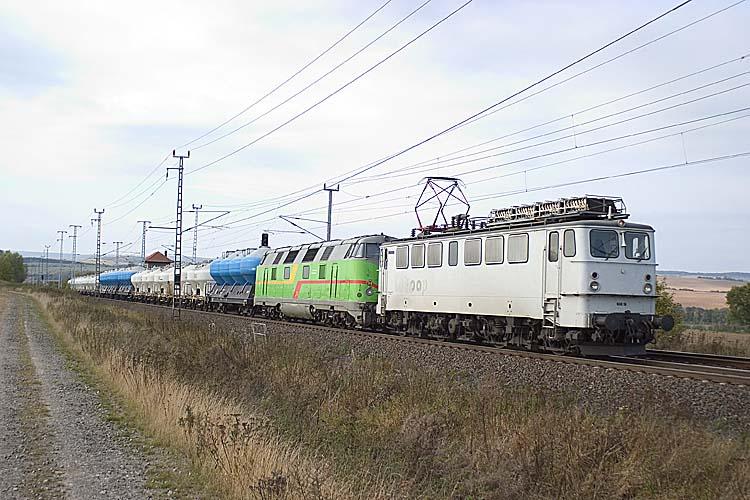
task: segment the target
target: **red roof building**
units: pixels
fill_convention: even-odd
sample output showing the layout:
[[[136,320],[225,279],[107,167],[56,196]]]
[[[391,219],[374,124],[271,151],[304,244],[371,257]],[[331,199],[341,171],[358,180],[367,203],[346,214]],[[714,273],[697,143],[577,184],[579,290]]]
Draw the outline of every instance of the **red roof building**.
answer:
[[[145,265],[148,269],[156,267],[161,267],[166,266],[174,262],[165,255],[158,251],[156,251],[149,255],[145,259]]]

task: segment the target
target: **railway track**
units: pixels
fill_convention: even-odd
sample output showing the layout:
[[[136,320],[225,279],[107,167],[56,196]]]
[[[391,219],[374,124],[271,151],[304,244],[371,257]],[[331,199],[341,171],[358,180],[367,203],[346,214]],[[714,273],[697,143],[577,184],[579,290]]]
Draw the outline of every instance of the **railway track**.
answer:
[[[343,334],[356,336],[387,339],[391,341],[487,353],[497,355],[517,356],[554,362],[582,365],[681,378],[686,378],[723,384],[750,385],[750,358],[745,358],[685,352],[648,350],[645,356],[636,358],[612,356],[593,358],[583,358],[543,353],[502,349],[495,346],[417,337],[409,337],[377,332],[346,329],[300,322],[291,322],[208,311],[183,309],[182,312],[187,314],[242,319],[251,322],[298,328],[302,330],[330,334]],[[137,302],[132,302],[100,297],[92,298],[122,305],[123,302],[164,310],[171,310],[170,306]]]

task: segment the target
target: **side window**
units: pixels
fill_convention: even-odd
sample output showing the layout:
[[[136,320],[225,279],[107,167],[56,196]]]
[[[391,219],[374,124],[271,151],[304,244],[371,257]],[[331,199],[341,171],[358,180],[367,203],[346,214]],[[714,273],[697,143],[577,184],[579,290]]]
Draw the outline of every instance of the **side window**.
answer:
[[[625,254],[628,259],[640,260],[649,259],[650,255],[649,234],[642,232],[633,232],[627,231],[624,236],[625,240]]]
[[[317,253],[318,253],[319,247],[315,248],[308,248],[303,257],[302,262],[309,262],[313,261]]]
[[[324,250],[322,255],[320,259],[322,261],[327,261],[333,251],[334,247],[335,246],[326,246]]]
[[[488,237],[485,242],[485,260],[486,264],[499,264],[503,263],[504,257],[504,239],[503,235],[498,237]]]
[[[286,264],[292,263],[296,258],[299,252],[299,250],[298,250],[289,251],[283,263]]]
[[[576,248],[575,233],[573,229],[565,230],[563,240],[563,255],[566,257],[574,257],[576,253]]]
[[[287,266],[288,267],[284,267],[284,279],[287,280],[290,278],[290,270],[291,268]]]
[[[512,264],[517,263],[524,263],[528,262],[528,246],[529,236],[525,232],[524,234],[517,234],[508,236],[508,262]]]
[[[274,265],[279,264],[283,256],[283,252],[281,252],[277,254],[276,257],[273,262]]]
[[[271,269],[271,280],[274,281],[277,279],[277,268],[275,267]]]
[[[310,274],[310,267],[309,265],[305,265],[304,267],[303,265],[302,278],[304,279],[308,279]]]
[[[557,262],[559,258],[559,233],[556,231],[549,233],[548,248],[548,260],[551,262]]]
[[[464,261],[465,265],[477,265],[481,263],[482,241],[479,237],[475,239],[469,239],[465,240],[464,249]]]
[[[449,245],[448,266],[456,266],[458,263],[458,241],[450,241]]]
[[[396,269],[404,269],[408,267],[409,261],[409,247],[405,245],[403,246],[398,246],[396,250]]]
[[[427,267],[438,267],[442,266],[443,246],[442,242],[436,242],[434,243],[429,243],[427,250]]]
[[[420,268],[424,267],[425,248],[425,244],[412,244],[411,265],[412,268]]]
[[[325,279],[326,275],[326,266],[327,265],[323,264],[319,266],[319,279]]]

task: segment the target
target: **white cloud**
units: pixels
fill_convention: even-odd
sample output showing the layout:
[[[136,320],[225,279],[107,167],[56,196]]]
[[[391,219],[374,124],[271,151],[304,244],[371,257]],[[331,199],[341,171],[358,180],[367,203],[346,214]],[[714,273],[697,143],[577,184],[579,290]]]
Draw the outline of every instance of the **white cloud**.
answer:
[[[54,238],[54,231],[73,223],[87,223],[92,209],[123,196],[174,147],[224,120],[275,85],[372,11],[381,2],[330,2],[128,2],[7,2],[0,7],[0,15],[29,49],[26,93],[0,79],[0,121],[2,125],[0,168],[4,212],[15,222],[23,214],[33,225],[6,224],[5,246],[35,250]],[[248,203],[294,191],[365,164],[427,136],[506,95],[671,6],[668,2],[625,4],[617,2],[476,2],[431,34],[305,116],[272,136],[212,167],[186,177],[185,202],[209,205]],[[747,49],[749,8],[746,4],[425,146],[375,172],[382,172],[566,114],[742,54]],[[712,262],[692,247],[680,214],[721,217],[730,226],[740,224],[746,162],[738,161],[475,203],[472,212],[478,215],[494,206],[588,192],[622,195],[639,221],[654,223],[661,232],[659,258],[664,266],[707,270],[748,268],[733,249],[747,246],[745,232],[708,227],[707,240],[727,239]],[[339,71],[282,108],[231,137],[192,153],[187,169],[198,167],[248,142],[316,102],[457,6],[458,2],[436,1]],[[681,142],[670,139],[527,174],[524,183],[534,186],[678,162],[683,155]],[[347,186],[335,196],[339,223],[406,210],[418,192],[421,175]],[[418,5],[413,2],[395,1],[347,40],[279,93],[233,123],[238,126],[306,85]],[[137,219],[170,221],[174,214],[174,185],[171,181],[136,210],[122,217],[151,191],[129,205],[107,209],[105,221],[124,218],[105,227],[105,240],[138,238]],[[750,95],[746,89],[581,138],[595,140],[741,107]],[[690,159],[747,149],[747,120],[685,136]],[[719,8],[716,3],[692,4],[597,58],[599,62]],[[280,221],[228,231],[205,230],[201,254],[218,254],[222,248],[253,245],[261,228],[294,229]],[[745,61],[575,119],[596,117],[747,69]],[[335,227],[335,236],[377,231],[404,235],[414,223],[412,214]],[[522,175],[474,185],[480,174],[466,177],[468,196],[505,191],[524,185]],[[406,185],[414,187],[381,200],[409,194],[412,198],[362,206],[363,202],[338,204],[357,196]],[[280,212],[291,213],[326,205],[322,193]],[[521,158],[533,151],[551,150],[551,145],[477,163],[481,166]],[[279,244],[303,240],[302,236],[279,233],[273,239]],[[80,248],[91,249],[93,232],[84,234]],[[154,233],[152,244],[173,238]],[[254,214],[248,211],[226,217],[231,220]],[[48,60],[54,72],[38,72]],[[486,176],[524,168],[500,168]],[[545,164],[540,160],[522,164],[529,167]],[[165,174],[162,168],[146,186]]]

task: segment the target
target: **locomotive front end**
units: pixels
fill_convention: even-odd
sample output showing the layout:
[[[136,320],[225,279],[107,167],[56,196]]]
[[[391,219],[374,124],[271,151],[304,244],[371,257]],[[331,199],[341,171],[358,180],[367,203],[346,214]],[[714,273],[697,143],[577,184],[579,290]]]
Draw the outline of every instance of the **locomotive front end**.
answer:
[[[656,265],[654,253],[654,230],[649,226],[621,221],[599,221],[575,228],[576,240],[585,243],[586,250],[579,252],[579,258],[569,263],[567,276],[563,275],[561,318],[562,322],[582,329],[571,334],[580,336],[579,349],[583,355],[614,354],[630,355],[644,353],[646,344],[654,340],[655,329],[671,330],[674,324],[673,317],[656,315]]]

